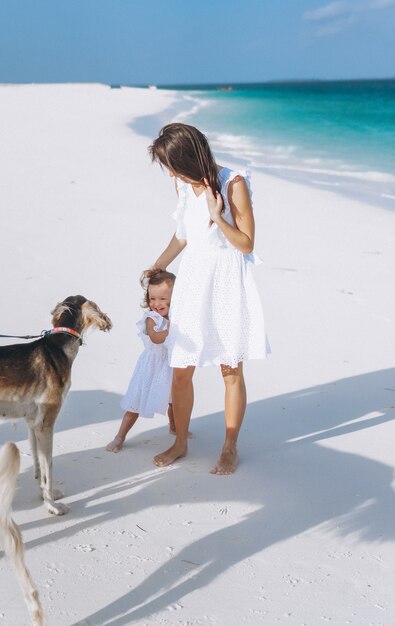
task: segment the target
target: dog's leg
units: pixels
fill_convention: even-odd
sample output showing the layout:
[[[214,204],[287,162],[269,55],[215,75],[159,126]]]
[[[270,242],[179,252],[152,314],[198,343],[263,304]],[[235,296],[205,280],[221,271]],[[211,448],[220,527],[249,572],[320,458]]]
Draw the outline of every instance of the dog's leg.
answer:
[[[19,529],[15,522],[11,519],[10,512],[11,504],[15,493],[16,479],[19,472],[19,451],[15,444],[8,443],[4,446],[0,455],[0,528],[1,534],[4,539],[4,546],[5,552],[13,565],[17,575],[18,580],[22,589],[25,601],[31,616],[32,622],[35,626],[44,626],[44,618],[39,596],[24,562],[24,551],[22,537]]]
[[[37,449],[40,468],[40,484],[42,492],[42,496],[44,501],[47,506],[49,512],[55,515],[62,515],[68,512],[69,508],[64,504],[59,502],[55,504],[55,498],[62,497],[61,492],[57,490],[54,494],[52,483],[52,458],[53,436],[53,425],[34,429],[37,443]],[[47,420],[53,424],[54,420]]]
[[[34,464],[34,476],[36,479],[40,479],[40,469],[37,452],[37,442],[35,433],[34,429],[30,426],[29,427],[29,437]]]
[[[29,436],[31,447],[34,463],[34,468],[35,478],[40,481],[40,491],[42,494],[41,487],[41,474],[39,461],[37,451],[37,443],[36,434],[33,428],[29,426]],[[64,494],[60,490],[53,488],[52,493],[54,501],[55,500],[62,498]]]
[[[37,443],[36,434],[33,428],[29,426],[29,436],[34,463],[34,472],[35,478],[40,481],[40,492],[41,490],[41,474],[39,461],[37,451]],[[53,488],[52,493],[54,501],[63,497],[63,493],[58,489]]]

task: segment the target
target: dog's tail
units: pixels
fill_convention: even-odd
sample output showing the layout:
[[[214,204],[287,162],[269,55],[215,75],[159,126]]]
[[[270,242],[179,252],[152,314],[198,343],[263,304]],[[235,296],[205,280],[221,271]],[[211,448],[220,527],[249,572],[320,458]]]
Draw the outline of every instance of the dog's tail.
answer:
[[[6,443],[0,451],[0,523],[2,527],[8,520],[13,499],[15,494],[17,477],[19,473],[20,463],[20,455],[17,446],[13,443]]]
[[[20,464],[20,455],[17,446],[13,443],[6,443],[0,451],[0,533],[5,552],[9,558],[14,567],[34,626],[44,626],[44,622],[43,613],[38,593],[34,585],[24,562],[24,550],[22,538],[20,531],[11,516],[11,508],[16,489],[16,483],[19,472]]]

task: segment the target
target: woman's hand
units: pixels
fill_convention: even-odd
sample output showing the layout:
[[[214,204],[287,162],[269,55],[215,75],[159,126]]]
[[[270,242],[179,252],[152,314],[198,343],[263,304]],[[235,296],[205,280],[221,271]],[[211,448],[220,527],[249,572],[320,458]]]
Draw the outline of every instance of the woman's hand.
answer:
[[[218,222],[222,212],[223,208],[223,201],[221,195],[218,193],[215,195],[207,179],[204,179],[205,186],[205,192],[210,219],[210,225]]]

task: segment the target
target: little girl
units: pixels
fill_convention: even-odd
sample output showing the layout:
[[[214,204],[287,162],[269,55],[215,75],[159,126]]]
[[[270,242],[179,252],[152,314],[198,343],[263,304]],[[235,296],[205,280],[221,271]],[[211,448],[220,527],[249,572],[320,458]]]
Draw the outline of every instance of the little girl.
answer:
[[[235,471],[238,462],[237,441],[246,406],[246,392],[243,374],[243,362],[250,359],[265,358],[269,348],[266,338],[262,309],[251,268],[258,258],[253,254],[254,240],[254,220],[248,175],[219,165],[215,162],[206,138],[198,129],[185,124],[173,123],[164,127],[149,149],[153,161],[159,162],[177,182],[178,206],[173,216],[176,220],[176,233],[153,266],[164,270],[184,249],[172,298],[171,325],[167,342],[170,365],[173,369],[172,398],[177,439],[169,449],[155,457],[154,461],[159,466],[167,466],[187,453],[187,432],[193,406],[193,389],[192,378],[196,367],[212,365],[220,366],[225,386],[225,415],[226,435],[220,456],[211,471],[216,474],[230,474]]]
[[[167,350],[164,343],[169,331],[168,316],[172,291],[175,280],[175,275],[169,272],[154,268],[143,273],[141,283],[145,291],[144,305],[145,309],[143,317],[137,324],[141,338],[145,348],[137,362],[126,393],[120,403],[125,412],[118,432],[114,439],[106,446],[106,450],[117,453],[122,449],[126,435],[135,423],[140,415],[153,418],[154,412],[165,415],[168,410],[169,426],[170,432],[175,433],[174,419],[170,399],[172,376],[172,370],[168,364]]]

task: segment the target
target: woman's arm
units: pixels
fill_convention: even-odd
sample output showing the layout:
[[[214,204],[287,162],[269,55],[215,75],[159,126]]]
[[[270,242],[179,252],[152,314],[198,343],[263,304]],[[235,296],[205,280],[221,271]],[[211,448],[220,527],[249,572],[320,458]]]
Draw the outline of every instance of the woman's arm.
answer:
[[[156,325],[155,321],[151,318],[146,318],[146,330],[152,342],[156,344],[160,344],[163,343],[168,335],[169,329],[169,322],[167,329],[163,331],[158,332],[154,330],[155,325]]]
[[[185,247],[187,243],[185,240],[178,240],[174,234],[169,244],[159,257],[154,263],[153,268],[159,268],[165,271],[168,266],[181,252]]]
[[[219,195],[216,199],[211,189],[208,185],[205,191],[206,195],[209,212],[211,220],[216,223],[227,239],[231,244],[245,254],[252,252],[254,244],[255,227],[251,201],[246,182],[241,176],[238,176],[229,183],[228,190],[228,198],[233,218],[235,222],[235,226],[231,226],[222,216],[223,201]]]
[[[166,270],[168,266],[181,252],[187,244],[186,240],[178,239],[175,234],[174,234],[170,242],[167,247],[153,265],[153,269],[159,269]],[[177,195],[179,195],[178,190],[177,181],[175,178],[174,182]]]

